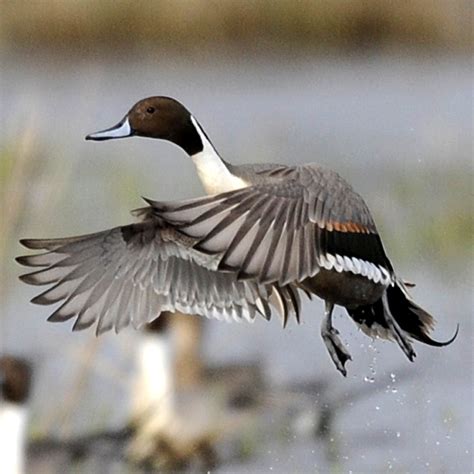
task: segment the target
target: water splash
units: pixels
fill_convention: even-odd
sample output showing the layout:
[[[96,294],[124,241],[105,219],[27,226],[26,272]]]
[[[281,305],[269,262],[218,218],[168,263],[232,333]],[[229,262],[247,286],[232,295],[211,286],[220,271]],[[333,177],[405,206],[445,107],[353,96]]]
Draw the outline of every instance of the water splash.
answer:
[[[396,386],[395,387],[396,379],[396,374],[392,372],[390,374],[390,382],[386,387],[386,393],[390,393],[388,392],[394,393],[398,393],[398,390]]]
[[[369,352],[370,350],[373,354],[371,363],[369,365],[369,371],[370,373],[364,377],[364,381],[368,383],[373,383],[375,382],[376,370],[376,361],[377,363],[376,355],[378,352],[377,348],[371,343],[367,346]]]
[[[370,374],[364,377],[364,381],[370,383],[374,383],[375,381],[376,370],[375,365],[375,358],[374,358],[372,363],[369,366],[369,370]]]

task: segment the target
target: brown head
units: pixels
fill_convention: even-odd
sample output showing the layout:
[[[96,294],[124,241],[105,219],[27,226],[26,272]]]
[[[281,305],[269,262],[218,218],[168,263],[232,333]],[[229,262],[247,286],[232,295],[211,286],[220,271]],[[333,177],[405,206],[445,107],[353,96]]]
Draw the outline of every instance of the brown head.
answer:
[[[180,103],[174,99],[167,97],[157,96],[144,99],[136,103],[119,123],[112,127],[102,131],[87,135],[85,140],[94,140],[99,141],[137,136],[162,139],[174,143],[182,148],[190,155],[200,152],[203,148],[201,137],[196,127],[197,123],[188,110]]]
[[[0,356],[0,401],[3,400],[7,402],[21,404],[26,402],[30,393],[32,373],[30,364],[25,360],[20,358],[9,356]]]

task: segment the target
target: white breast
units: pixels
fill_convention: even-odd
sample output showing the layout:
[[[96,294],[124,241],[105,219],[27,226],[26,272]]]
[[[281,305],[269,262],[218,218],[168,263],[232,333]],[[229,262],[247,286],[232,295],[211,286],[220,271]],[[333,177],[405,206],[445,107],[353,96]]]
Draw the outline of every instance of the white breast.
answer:
[[[21,404],[0,401],[0,469],[3,474],[22,474],[24,471],[24,463],[25,443],[27,416],[27,408]]]
[[[154,333],[144,333],[138,346],[136,374],[132,390],[132,418],[144,422],[143,417],[147,419],[149,423],[153,421],[155,429],[161,429],[168,423],[173,414],[174,397],[173,399],[174,387],[172,373],[172,366],[171,342],[168,336]]]
[[[196,120],[191,115],[191,120],[196,129],[199,134],[203,144],[203,151],[191,156],[196,167],[199,178],[207,194],[215,194],[247,187],[250,184],[240,178],[235,176],[231,173],[207,138]]]

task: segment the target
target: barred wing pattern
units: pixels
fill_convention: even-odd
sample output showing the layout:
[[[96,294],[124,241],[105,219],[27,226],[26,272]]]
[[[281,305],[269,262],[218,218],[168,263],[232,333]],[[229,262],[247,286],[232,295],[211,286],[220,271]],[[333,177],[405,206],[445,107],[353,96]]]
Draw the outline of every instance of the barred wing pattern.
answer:
[[[265,172],[264,182],[249,187],[212,196],[177,202],[161,202],[148,200],[156,214],[187,235],[198,240],[194,248],[212,255],[221,255],[218,269],[238,271],[239,279],[255,278],[262,283],[277,283],[282,286],[301,281],[316,274],[321,268],[346,271],[365,276],[376,283],[388,284],[393,282],[393,270],[366,204],[344,179],[334,172],[314,165],[305,165],[294,167],[281,167]]]
[[[118,332],[130,324],[137,328],[153,320],[163,311],[177,311],[225,320],[253,321],[257,313],[269,319],[272,313],[268,301],[279,310],[285,323],[291,313],[299,314],[300,301],[296,290],[289,287],[281,288],[275,285],[266,285],[251,281],[239,281],[234,273],[217,271],[219,257],[207,255],[191,247],[194,241],[180,234],[156,219],[149,219],[143,222],[115,228],[98,233],[71,238],[44,240],[23,240],[22,244],[28,248],[47,252],[18,258],[19,264],[40,269],[20,277],[24,282],[34,285],[51,285],[48,289],[31,300],[41,306],[62,302],[49,318],[50,321],[65,321],[75,317],[74,330],[80,330],[97,323],[96,333],[100,334],[113,328]]]

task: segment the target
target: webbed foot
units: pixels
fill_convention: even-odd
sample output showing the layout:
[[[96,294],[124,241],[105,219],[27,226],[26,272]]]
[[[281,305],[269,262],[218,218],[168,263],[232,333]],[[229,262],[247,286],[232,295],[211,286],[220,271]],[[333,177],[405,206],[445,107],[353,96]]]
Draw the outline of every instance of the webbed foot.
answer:
[[[345,347],[338,336],[340,331],[332,327],[328,329],[324,326],[321,331],[321,335],[331,358],[335,365],[337,369],[343,376],[347,376],[347,371],[345,367],[345,363],[349,360],[353,360],[350,354]]]
[[[338,336],[340,332],[332,326],[332,313],[334,305],[332,303],[326,302],[325,316],[321,328],[321,335],[331,358],[337,369],[343,376],[347,376],[347,371],[344,364],[349,360],[353,359]]]

